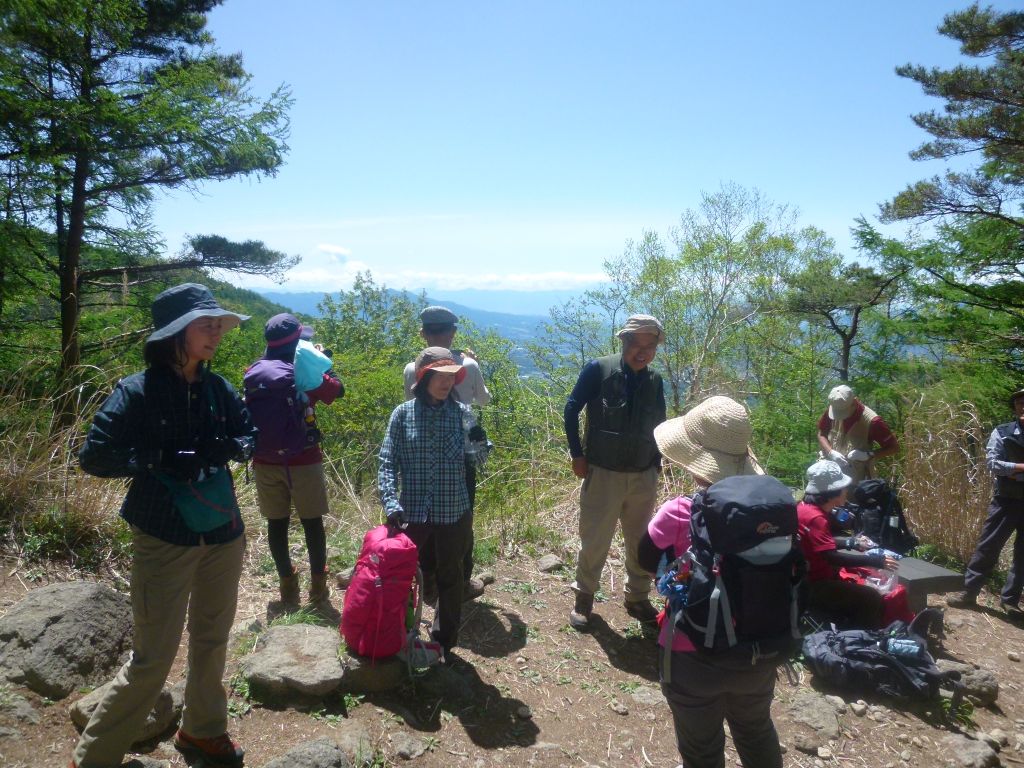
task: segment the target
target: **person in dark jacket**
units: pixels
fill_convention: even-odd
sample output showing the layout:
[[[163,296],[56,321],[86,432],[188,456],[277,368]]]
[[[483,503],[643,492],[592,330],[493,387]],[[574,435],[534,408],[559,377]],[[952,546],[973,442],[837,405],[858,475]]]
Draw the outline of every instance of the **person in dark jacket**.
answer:
[[[227,734],[227,696],[222,684],[228,636],[234,618],[245,543],[244,529],[227,463],[249,457],[255,430],[240,398],[228,382],[208,368],[224,333],[249,318],[221,308],[206,286],[183,283],[158,294],[151,307],[155,329],[144,346],[145,370],[121,380],[96,414],[79,457],[82,470],[101,477],[128,477],[128,490],[119,514],[132,526],[133,561],[130,586],[134,625],[132,654],[91,716],[74,752],[71,768],[96,768],[119,765],[156,701],[175,659],[187,617],[189,629],[188,664],[181,725],[174,744],[190,761],[201,759],[209,766],[242,766],[244,752]]]
[[[617,335],[622,341],[623,353],[593,360],[583,368],[564,408],[564,425],[574,474],[582,480],[579,521],[580,546],[574,584],[575,604],[568,618],[572,627],[582,631],[588,627],[594,600],[617,522],[621,524],[625,544],[626,576],[624,591],[627,614],[644,622],[654,622],[658,613],[649,600],[651,577],[637,562],[637,548],[655,508],[660,456],[653,434],[655,427],[666,419],[666,404],[661,376],[649,368],[664,334],[660,321],[649,315],[632,315]],[[579,414],[586,409],[585,443],[579,439]]]
[[[949,597],[947,604],[954,607],[973,607],[986,580],[996,565],[1002,550],[1011,535],[1015,535],[1011,565],[1000,598],[1002,608],[1018,619],[1022,613],[1019,603],[1024,585],[1024,389],[1020,389],[1010,395],[1009,402],[1015,418],[995,428],[991,434],[986,448],[987,464],[995,479],[993,495],[976,549],[967,566],[964,583],[964,591]]]

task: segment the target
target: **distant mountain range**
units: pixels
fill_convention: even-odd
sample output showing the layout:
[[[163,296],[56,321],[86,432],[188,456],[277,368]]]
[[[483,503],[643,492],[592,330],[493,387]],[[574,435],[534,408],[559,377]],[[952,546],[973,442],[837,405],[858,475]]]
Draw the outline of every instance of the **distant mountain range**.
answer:
[[[427,297],[427,304],[443,304],[460,317],[471,322],[482,331],[492,330],[513,342],[522,343],[535,339],[542,323],[549,319],[545,313],[525,314],[521,312],[507,312],[494,309],[481,309],[460,303],[448,298],[456,293],[478,296],[480,301],[494,300],[494,304],[487,303],[491,306],[508,306],[508,295],[516,292],[463,291],[459,292],[450,292],[442,296]],[[323,299],[325,294],[321,292],[289,292],[257,290],[260,295],[297,313],[317,317],[320,313],[317,306]],[[566,292],[542,292],[547,294],[570,295]],[[535,298],[530,300],[529,304],[536,304]],[[502,294],[499,301],[497,294]],[[492,293],[496,296],[487,296]]]

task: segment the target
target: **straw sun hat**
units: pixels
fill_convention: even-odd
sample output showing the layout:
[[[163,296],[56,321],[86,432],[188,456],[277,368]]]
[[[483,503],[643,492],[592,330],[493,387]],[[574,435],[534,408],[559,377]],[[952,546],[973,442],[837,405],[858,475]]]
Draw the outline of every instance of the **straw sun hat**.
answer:
[[[729,397],[713,396],[703,401],[683,416],[668,420],[655,427],[654,437],[660,451],[665,458],[680,465],[693,475],[713,483],[732,475],[764,474],[749,447],[752,429],[746,408]]]

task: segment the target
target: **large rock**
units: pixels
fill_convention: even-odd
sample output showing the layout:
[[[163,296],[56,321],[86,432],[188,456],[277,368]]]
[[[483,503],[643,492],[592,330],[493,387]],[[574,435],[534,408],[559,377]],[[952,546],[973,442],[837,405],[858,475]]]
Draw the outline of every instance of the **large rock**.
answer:
[[[839,738],[839,723],[835,707],[823,695],[812,690],[802,688],[797,690],[793,698],[786,706],[786,712],[793,722],[804,727],[798,729],[794,737],[794,744],[799,750],[815,755],[819,748],[827,746],[829,741]]]
[[[154,707],[148,715],[133,743],[145,742],[155,738],[168,731],[180,718],[183,705],[183,684],[170,688],[163,688]],[[110,681],[84,696],[70,706],[69,712],[71,719],[79,729],[84,729],[95,709],[114,682]]]
[[[940,658],[935,663],[941,672],[956,671],[960,673],[960,682],[963,687],[964,694],[982,706],[991,706],[997,701],[999,693],[999,682],[997,676],[989,670],[978,668],[971,665]]]
[[[284,755],[265,764],[263,768],[352,768],[353,762],[341,747],[327,739],[319,739],[299,746],[291,750]]]
[[[345,669],[341,688],[347,692],[360,694],[392,691],[399,687],[409,679],[409,669],[407,663],[397,657],[374,659],[354,655],[346,651],[341,658]]]
[[[974,740],[958,734],[952,734],[945,737],[940,744],[943,764],[949,768],[993,768],[1000,764],[998,755],[989,745],[981,741]]]
[[[324,697],[339,689],[344,670],[338,656],[340,640],[337,630],[328,627],[300,624],[296,625],[272,627],[260,637],[254,652],[241,661],[240,670],[248,682],[253,696],[267,703],[286,703],[290,701]]]
[[[62,699],[80,687],[97,685],[109,679],[126,658],[131,647],[132,633],[132,616],[130,598],[102,585],[89,582],[71,582],[50,585],[32,591],[0,618],[0,679],[23,685],[50,699]]]

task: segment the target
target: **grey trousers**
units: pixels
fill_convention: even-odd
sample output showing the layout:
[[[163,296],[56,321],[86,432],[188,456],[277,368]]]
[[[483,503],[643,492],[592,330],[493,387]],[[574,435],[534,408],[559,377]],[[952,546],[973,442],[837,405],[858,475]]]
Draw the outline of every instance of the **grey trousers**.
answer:
[[[773,664],[750,665],[750,658],[714,659],[698,652],[672,652],[671,657],[670,681],[664,678],[663,654],[659,654],[662,690],[672,711],[678,748],[685,768],[725,768],[725,738],[723,721],[728,721],[733,741],[744,768],[782,768],[782,759],[778,736],[770,714],[777,669]]]

